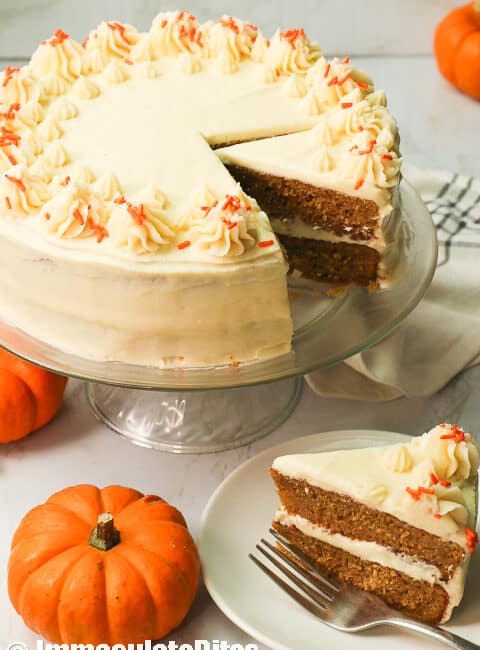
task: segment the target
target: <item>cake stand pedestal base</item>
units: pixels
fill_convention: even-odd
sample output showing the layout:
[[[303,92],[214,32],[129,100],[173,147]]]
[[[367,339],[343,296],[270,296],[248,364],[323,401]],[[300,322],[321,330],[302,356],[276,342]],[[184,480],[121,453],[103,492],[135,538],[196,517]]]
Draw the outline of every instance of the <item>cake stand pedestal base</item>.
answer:
[[[96,383],[87,383],[86,390],[89,403],[96,417],[104,424],[133,443],[158,450],[179,453],[201,453],[222,451],[248,444],[266,435],[283,423],[294,410],[300,398],[303,386],[303,377],[254,386],[230,389],[183,392],[165,392],[122,388]]]

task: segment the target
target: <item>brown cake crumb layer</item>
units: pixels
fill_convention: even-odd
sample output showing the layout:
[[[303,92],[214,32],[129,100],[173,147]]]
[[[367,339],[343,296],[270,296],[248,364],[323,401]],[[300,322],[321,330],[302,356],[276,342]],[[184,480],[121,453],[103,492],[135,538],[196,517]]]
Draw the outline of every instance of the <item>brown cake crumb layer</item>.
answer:
[[[275,176],[236,165],[226,165],[231,174],[241,185],[245,192],[255,198],[270,219],[300,219],[309,226],[317,226],[321,229],[339,236],[347,235],[355,240],[364,241],[374,238],[378,223],[378,205],[373,201],[350,196],[331,189],[317,187],[297,180]]]
[[[271,474],[276,486],[281,502],[289,514],[297,514],[314,523],[327,529],[332,533],[339,533],[347,537],[359,540],[375,542],[389,548],[395,552],[405,554],[438,568],[443,579],[449,579],[466,555],[464,549],[456,543],[444,540],[439,537],[410,525],[387,513],[376,510],[358,502],[347,496],[323,490],[304,481],[290,478],[271,468]]]
[[[304,534],[294,526],[285,526],[273,521],[273,528],[311,559],[323,573],[342,582],[350,584],[357,588],[370,592],[381,598],[389,605],[406,613],[416,619],[431,624],[440,623],[448,603],[448,594],[440,584],[430,584],[424,581],[416,580],[398,571],[373,562],[363,560],[347,552]]]
[[[377,280],[378,275],[379,253],[374,249],[361,244],[335,243],[312,239],[299,238],[282,235],[276,235],[285,249],[291,272],[297,270],[303,277],[318,281],[345,284],[354,283],[364,287]]]

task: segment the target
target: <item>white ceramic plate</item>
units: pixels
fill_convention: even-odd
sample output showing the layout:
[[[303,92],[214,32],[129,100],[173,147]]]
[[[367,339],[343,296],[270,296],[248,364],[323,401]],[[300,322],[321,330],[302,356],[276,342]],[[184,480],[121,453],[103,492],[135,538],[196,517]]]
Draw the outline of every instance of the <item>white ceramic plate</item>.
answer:
[[[326,432],[292,440],[262,452],[239,467],[219,487],[209,501],[202,517],[199,540],[205,584],[213,600],[230,620],[260,642],[276,650],[386,650],[402,650],[406,647],[435,648],[440,646],[428,640],[386,627],[355,634],[340,633],[328,627],[300,606],[284,593],[247,558],[248,553],[254,550],[259,539],[266,534],[278,504],[278,500],[268,470],[274,458],[283,454],[363,447],[398,443],[410,437],[392,432],[359,430]],[[450,630],[480,644],[480,556],[478,552],[472,559],[468,582],[463,604],[448,625]]]

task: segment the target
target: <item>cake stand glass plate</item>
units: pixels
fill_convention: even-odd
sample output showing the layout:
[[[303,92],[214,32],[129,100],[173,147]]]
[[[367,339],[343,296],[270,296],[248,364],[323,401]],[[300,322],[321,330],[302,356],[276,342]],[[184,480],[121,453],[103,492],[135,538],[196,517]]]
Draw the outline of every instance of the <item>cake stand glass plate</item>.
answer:
[[[263,452],[241,465],[220,485],[210,499],[203,513],[199,535],[199,546],[204,580],[208,591],[217,605],[230,620],[258,641],[275,650],[385,650],[401,650],[406,647],[425,648],[439,648],[438,644],[423,638],[385,627],[355,634],[340,633],[328,627],[295,602],[255,566],[247,557],[261,538],[266,536],[279,502],[272,480],[267,473],[275,457],[286,454],[358,448],[398,443],[411,438],[403,434],[370,430],[325,432],[285,442]],[[474,554],[470,565],[464,600],[447,626],[452,632],[478,642],[480,638],[480,618],[478,614],[478,604],[480,596],[480,557]]]
[[[300,376],[320,368],[333,365],[380,341],[410,313],[422,298],[432,279],[437,257],[437,242],[435,229],[427,208],[416,192],[406,181],[402,181],[400,192],[402,207],[401,235],[403,244],[402,258],[388,288],[373,292],[357,287],[350,287],[336,297],[329,297],[323,284],[315,291],[299,288],[293,280],[290,293],[294,327],[292,350],[289,354],[264,361],[222,367],[169,369],[112,362],[100,362],[66,353],[34,338],[1,319],[1,296],[0,301],[0,345],[26,359],[52,370],[90,382],[87,389],[88,398],[96,416],[113,429],[136,443],[164,450],[194,452],[221,450],[247,443],[267,433],[280,424],[292,411],[300,394]]]

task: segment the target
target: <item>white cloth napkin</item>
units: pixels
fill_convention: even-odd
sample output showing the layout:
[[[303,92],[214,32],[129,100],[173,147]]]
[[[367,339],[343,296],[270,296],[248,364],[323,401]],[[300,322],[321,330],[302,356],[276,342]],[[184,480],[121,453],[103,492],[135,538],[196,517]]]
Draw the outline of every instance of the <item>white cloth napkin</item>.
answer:
[[[396,330],[379,344],[333,367],[318,371],[307,376],[307,380],[312,389],[322,396],[373,401],[391,400],[401,396],[422,397],[433,394],[444,386],[463,369],[480,362],[480,180],[448,172],[417,168],[405,164],[404,175],[418,190],[431,212],[436,226],[439,243],[439,257],[435,277],[422,302]]]

